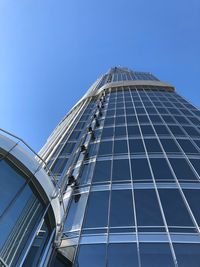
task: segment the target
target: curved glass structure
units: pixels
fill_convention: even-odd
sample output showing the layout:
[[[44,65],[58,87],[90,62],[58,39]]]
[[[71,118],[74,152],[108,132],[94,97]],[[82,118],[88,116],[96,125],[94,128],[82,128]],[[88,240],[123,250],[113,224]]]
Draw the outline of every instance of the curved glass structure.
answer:
[[[52,202],[48,195],[48,190],[53,192],[55,188],[49,177],[42,171],[40,166],[37,161],[26,152],[21,146],[4,136],[0,135],[0,214],[0,266],[5,267],[16,267],[20,266],[27,267],[33,267],[38,266],[45,258],[45,251],[49,249],[48,243],[53,241],[56,234],[56,221],[55,214],[53,211],[53,206],[55,206],[55,200]],[[46,186],[41,185],[45,182]]]
[[[198,267],[200,260],[200,237],[199,233],[200,217],[199,203],[200,199],[200,111],[174,91],[174,87],[160,81],[150,73],[135,72],[125,68],[113,68],[99,79],[61,122],[50,137],[40,154],[47,162],[57,179],[57,183],[62,191],[66,211],[59,244],[55,250],[51,260],[51,266],[96,267],[116,267],[120,266],[133,267]]]

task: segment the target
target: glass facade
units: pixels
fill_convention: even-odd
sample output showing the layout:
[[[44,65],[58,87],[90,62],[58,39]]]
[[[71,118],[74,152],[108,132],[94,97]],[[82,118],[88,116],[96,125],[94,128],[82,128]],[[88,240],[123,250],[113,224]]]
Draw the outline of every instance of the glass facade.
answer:
[[[200,254],[200,210],[198,206],[200,199],[200,111],[174,91],[172,86],[162,84],[152,74],[134,72],[124,68],[114,68],[102,77],[91,95],[84,99],[77,105],[76,110],[82,105],[74,121],[70,122],[70,126],[67,131],[60,136],[52,152],[52,146],[46,150],[46,157],[51,171],[57,175],[58,182],[62,185],[63,194],[68,200],[67,210],[60,247],[57,251],[58,255],[52,266],[61,266],[56,263],[61,255],[63,266],[87,267],[94,266],[102,267],[106,266],[165,267],[178,267],[199,266]],[[140,80],[140,84],[126,85],[127,82]],[[150,85],[142,85],[141,81],[151,81]],[[124,81],[123,87],[114,84],[120,81]]]

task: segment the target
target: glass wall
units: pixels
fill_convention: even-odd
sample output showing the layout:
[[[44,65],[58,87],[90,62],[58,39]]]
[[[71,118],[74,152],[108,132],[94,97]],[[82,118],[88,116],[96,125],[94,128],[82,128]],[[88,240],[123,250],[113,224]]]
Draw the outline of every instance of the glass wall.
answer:
[[[72,258],[73,266],[138,266],[142,267],[151,266],[157,267],[164,266],[168,267],[175,266],[198,266],[199,262],[200,246],[199,226],[200,220],[200,211],[197,206],[200,199],[200,153],[200,112],[193,106],[176,93],[160,87],[129,86],[109,89],[106,92],[105,100],[98,126],[94,132],[95,138],[91,140],[87,149],[88,153],[81,167],[79,178],[68,209],[63,236],[63,240],[69,239],[76,248]],[[77,167],[82,163],[76,162]],[[66,250],[72,246],[65,246]]]

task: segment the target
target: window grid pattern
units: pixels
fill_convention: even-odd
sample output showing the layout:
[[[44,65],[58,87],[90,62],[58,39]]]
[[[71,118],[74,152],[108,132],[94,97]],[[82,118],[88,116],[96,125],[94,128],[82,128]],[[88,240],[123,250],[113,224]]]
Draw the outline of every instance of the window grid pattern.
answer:
[[[69,211],[76,216],[70,220],[73,225],[75,220],[80,222],[76,228],[69,231],[70,227],[66,227],[63,238],[71,240],[67,249],[71,248],[71,244],[75,244],[77,256],[73,258],[81,264],[81,256],[86,247],[90,245],[90,250],[103,248],[103,254],[109,266],[117,266],[109,263],[109,254],[113,247],[122,243],[135,245],[135,250],[138,260],[135,266],[148,266],[144,257],[146,247],[159,245],[169,262],[167,266],[182,266],[183,257],[182,250],[195,246],[196,252],[200,250],[199,228],[200,222],[200,213],[195,204],[199,200],[200,178],[200,167],[198,167],[200,159],[200,137],[199,133],[200,121],[200,114],[198,110],[176,93],[162,91],[158,88],[141,90],[136,87],[123,87],[110,91],[107,95],[104,110],[98,127],[95,131],[95,140],[91,142],[88,148],[88,155],[84,163],[79,179],[79,184],[75,190]],[[79,203],[84,195],[84,204],[79,206]],[[81,163],[77,162],[77,166]]]

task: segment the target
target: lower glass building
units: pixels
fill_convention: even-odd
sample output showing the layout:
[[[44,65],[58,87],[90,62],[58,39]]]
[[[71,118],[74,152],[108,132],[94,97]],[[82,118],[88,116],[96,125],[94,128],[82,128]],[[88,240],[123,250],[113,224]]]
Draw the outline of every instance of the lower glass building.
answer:
[[[51,193],[45,187],[46,182],[28,174],[17,171],[10,182],[6,179],[1,187],[15,188],[9,194],[13,197],[17,194],[26,200],[20,206],[23,211],[20,216],[14,215],[16,220],[11,227],[0,221],[4,230],[0,229],[0,233],[7,233],[0,242],[2,266],[99,267],[200,267],[200,261],[200,134],[200,111],[178,94],[173,86],[160,81],[150,73],[132,71],[126,68],[116,67],[111,69],[94,83],[85,95],[61,121],[53,132],[40,152],[39,167],[52,187]],[[3,176],[6,168],[16,171],[16,166],[5,157],[1,160]],[[24,226],[29,234],[18,240],[18,246],[9,241],[9,236],[26,232]],[[44,234],[42,239],[32,233],[43,217],[42,230]],[[9,264],[9,255],[13,254],[11,246],[16,253],[15,265]],[[22,265],[18,264],[21,256],[24,260]],[[11,217],[4,217],[9,222]],[[54,181],[49,180],[53,174]],[[41,158],[47,163],[46,167]]]

